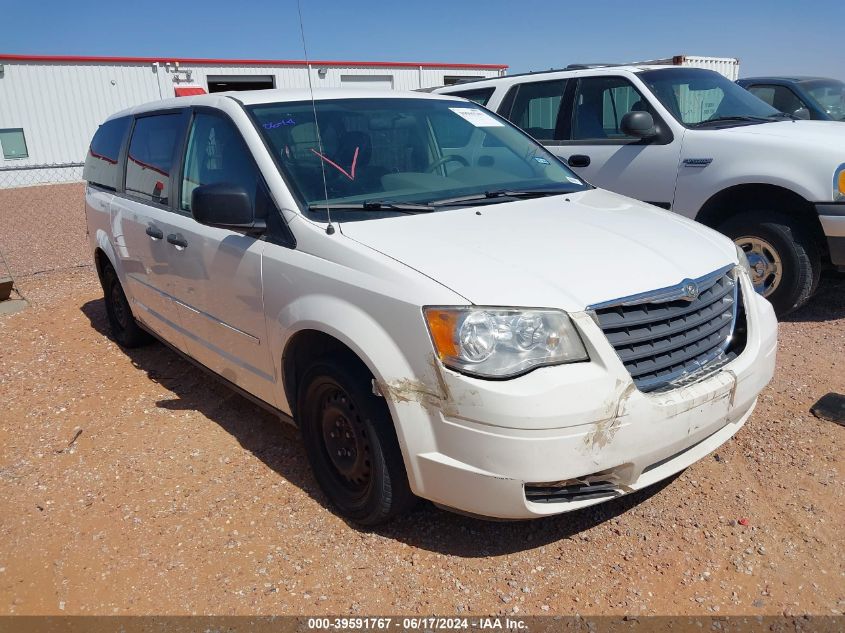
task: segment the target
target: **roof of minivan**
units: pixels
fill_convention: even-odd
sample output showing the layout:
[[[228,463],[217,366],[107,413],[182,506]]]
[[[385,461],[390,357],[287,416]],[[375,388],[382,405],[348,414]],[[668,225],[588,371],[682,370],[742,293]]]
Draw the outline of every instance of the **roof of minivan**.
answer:
[[[178,108],[195,105],[216,106],[224,99],[233,99],[245,105],[252,105],[270,103],[311,101],[312,93],[307,89],[264,89],[248,91],[233,91],[173,98],[154,101],[132,107],[113,114],[110,118],[158,110]],[[407,91],[372,90],[343,88],[322,88],[313,90],[314,100],[345,99],[402,98],[446,100],[455,99],[451,96]]]

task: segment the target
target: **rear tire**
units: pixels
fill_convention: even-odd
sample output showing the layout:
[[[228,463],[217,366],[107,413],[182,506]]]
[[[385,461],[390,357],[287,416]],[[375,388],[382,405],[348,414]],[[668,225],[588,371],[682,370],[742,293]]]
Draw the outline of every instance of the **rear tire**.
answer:
[[[136,348],[151,342],[152,337],[138,325],[132,313],[127,299],[114,269],[110,263],[106,263],[103,268],[102,275],[102,281],[106,310],[112,337],[122,348]]]
[[[752,278],[756,290],[771,302],[778,316],[783,316],[805,304],[811,296],[818,284],[821,268],[819,247],[806,229],[793,219],[778,213],[755,211],[734,215],[717,228],[745,251],[752,269]]]
[[[416,500],[409,487],[401,453],[389,411],[384,399],[373,394],[370,373],[361,363],[335,357],[318,360],[306,370],[300,383],[297,412],[306,453],[319,486],[344,517],[365,526],[378,525],[409,509]]]

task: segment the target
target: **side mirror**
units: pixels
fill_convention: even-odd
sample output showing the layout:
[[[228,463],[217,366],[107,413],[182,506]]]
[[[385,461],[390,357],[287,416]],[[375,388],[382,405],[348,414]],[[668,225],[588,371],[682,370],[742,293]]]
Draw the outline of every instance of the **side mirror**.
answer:
[[[645,139],[655,136],[657,133],[655,129],[653,117],[650,113],[643,111],[633,111],[625,114],[622,118],[620,124],[620,131],[629,136]]]
[[[199,223],[210,226],[248,232],[259,232],[266,229],[265,221],[256,219],[251,199],[247,191],[242,186],[223,183],[198,186],[193,191],[191,197],[191,209],[193,218]]]
[[[811,120],[811,114],[808,108],[803,107],[794,111],[793,114],[796,118],[804,120]]]

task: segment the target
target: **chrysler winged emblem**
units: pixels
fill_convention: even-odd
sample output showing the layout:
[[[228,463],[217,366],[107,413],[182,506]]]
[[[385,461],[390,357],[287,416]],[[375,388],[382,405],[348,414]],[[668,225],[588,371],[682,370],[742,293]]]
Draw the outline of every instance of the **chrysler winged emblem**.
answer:
[[[683,286],[684,295],[682,298],[688,301],[694,301],[698,296],[700,291],[698,285],[694,282],[688,279]]]

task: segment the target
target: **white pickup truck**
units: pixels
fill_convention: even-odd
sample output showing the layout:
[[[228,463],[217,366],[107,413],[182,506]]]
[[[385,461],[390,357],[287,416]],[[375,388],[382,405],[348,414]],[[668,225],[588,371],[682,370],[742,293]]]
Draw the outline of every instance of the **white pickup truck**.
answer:
[[[755,288],[770,300],[779,314],[787,313],[807,301],[815,289],[822,266],[831,264],[845,271],[845,127],[835,122],[797,120],[781,113],[717,73],[702,69],[656,66],[581,67],[480,81],[437,89],[439,93],[462,96],[483,105],[522,127],[592,184],[665,208],[695,219],[730,236],[745,251],[753,269]]]

